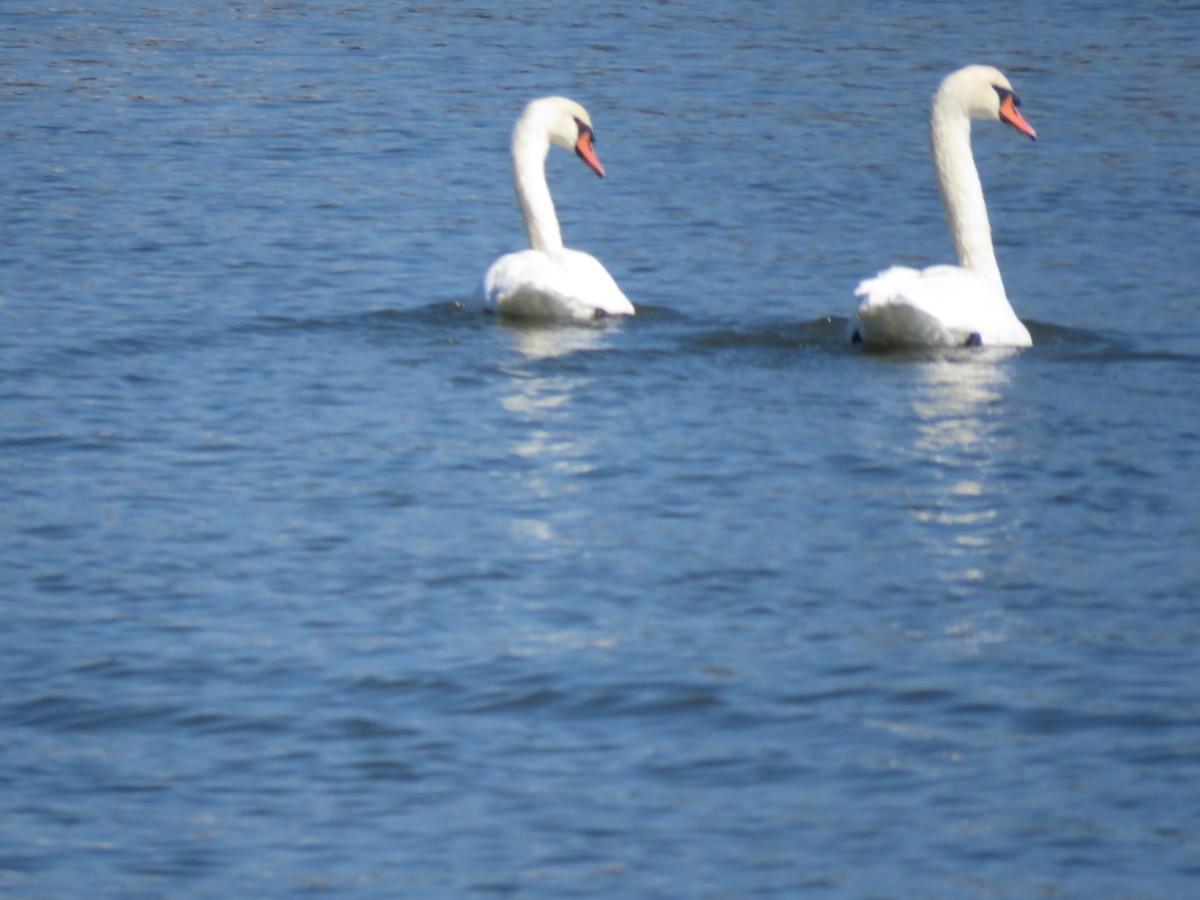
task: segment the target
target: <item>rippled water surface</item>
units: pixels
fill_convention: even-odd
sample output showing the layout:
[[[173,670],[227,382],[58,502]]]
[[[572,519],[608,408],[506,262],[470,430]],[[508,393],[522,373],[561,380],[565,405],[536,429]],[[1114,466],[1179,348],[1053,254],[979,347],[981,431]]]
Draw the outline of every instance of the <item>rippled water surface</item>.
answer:
[[[0,893],[16,897],[126,896],[1183,897],[1200,880],[1200,363],[1196,247],[1200,229],[1200,18],[1181,4],[1057,5],[646,3],[572,4],[4,3],[0,20],[0,611]],[[929,97],[944,73],[973,60],[1004,68],[1041,140],[978,124],[974,139],[1008,291],[1035,338],[1032,350],[867,356],[841,343],[855,283],[887,265],[952,259],[925,139]],[[635,319],[592,327],[514,327],[480,313],[472,297],[487,264],[524,241],[508,178],[508,131],[525,100],[555,92],[590,109],[608,179],[555,150],[548,169],[568,243],[600,256],[640,309]]]

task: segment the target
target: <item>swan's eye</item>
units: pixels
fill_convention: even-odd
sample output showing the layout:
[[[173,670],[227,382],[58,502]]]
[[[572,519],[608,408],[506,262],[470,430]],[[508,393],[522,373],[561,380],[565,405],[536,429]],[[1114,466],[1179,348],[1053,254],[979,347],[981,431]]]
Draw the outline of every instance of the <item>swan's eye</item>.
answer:
[[[995,85],[993,86],[999,97],[1002,104],[1006,99],[1011,98],[1014,106],[1019,108],[1021,105],[1021,100],[1012,90]]]
[[[574,118],[577,125],[579,136],[581,138],[585,135],[589,136],[593,145],[595,142],[595,135],[591,127],[586,124],[578,118]]]

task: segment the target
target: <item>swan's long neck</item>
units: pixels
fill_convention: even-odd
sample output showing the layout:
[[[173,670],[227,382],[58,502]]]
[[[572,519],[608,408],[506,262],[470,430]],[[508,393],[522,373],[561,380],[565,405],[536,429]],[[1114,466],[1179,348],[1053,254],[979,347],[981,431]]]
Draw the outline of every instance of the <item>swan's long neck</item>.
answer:
[[[514,129],[512,140],[512,171],[513,181],[530,244],[533,249],[545,252],[562,249],[563,243],[559,224],[545,174],[545,162],[551,145],[545,129],[536,119],[529,120],[523,116]]]
[[[984,194],[970,145],[970,120],[961,107],[939,96],[935,102],[931,122],[931,136],[934,160],[941,195],[956,249],[959,265],[991,278],[1004,290],[994,250]]]

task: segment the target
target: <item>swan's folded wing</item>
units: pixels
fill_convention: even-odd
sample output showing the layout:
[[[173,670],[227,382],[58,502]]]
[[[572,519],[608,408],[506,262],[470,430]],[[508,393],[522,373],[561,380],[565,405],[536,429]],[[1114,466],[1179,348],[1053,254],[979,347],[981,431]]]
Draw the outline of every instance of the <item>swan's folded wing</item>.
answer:
[[[856,311],[857,322],[853,325],[865,345],[923,346],[962,343],[967,336],[956,341],[944,324],[937,310],[944,305],[942,295],[948,287],[944,279],[926,277],[933,269],[921,271],[909,267],[895,266],[861,282],[854,293],[861,300]],[[946,270],[953,267],[936,267]]]
[[[501,256],[489,269],[483,283],[484,302],[486,307],[506,316],[536,319],[558,319],[591,318],[595,315],[589,310],[582,310],[568,288],[560,266],[541,251],[527,250]]]
[[[1000,327],[1012,316],[1002,289],[974,271],[951,265],[939,265],[920,270],[899,266],[890,268],[859,284],[856,294],[861,300],[856,312],[859,333],[864,343],[882,345],[952,346],[973,342],[994,343],[1014,343]]]
[[[563,249],[551,254],[530,250],[505,255],[496,261],[486,274],[483,285],[484,303],[501,314],[517,317],[589,320],[601,315],[634,315],[634,308],[602,265],[587,253]]]
[[[507,315],[553,317],[555,308],[562,303],[548,284],[548,271],[554,269],[548,257],[540,251],[527,250],[504,255],[498,258],[488,270],[483,281],[484,302],[488,308]]]
[[[603,265],[594,257],[584,252],[565,248],[554,253],[553,257],[562,267],[568,284],[582,303],[606,315],[635,315],[635,308]]]

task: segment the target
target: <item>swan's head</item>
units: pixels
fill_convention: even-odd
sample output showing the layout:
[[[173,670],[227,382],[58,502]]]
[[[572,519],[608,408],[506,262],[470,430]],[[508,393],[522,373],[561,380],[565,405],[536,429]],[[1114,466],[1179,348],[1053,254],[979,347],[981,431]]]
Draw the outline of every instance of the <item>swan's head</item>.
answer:
[[[954,71],[942,81],[935,98],[935,107],[952,105],[971,118],[1000,121],[1035,140],[1036,132],[1019,111],[1020,100],[1005,75],[994,67],[973,65]]]
[[[572,151],[600,177],[604,177],[605,171],[596,154],[595,147],[595,136],[588,111],[581,105],[565,97],[548,97],[529,102],[518,126],[525,122],[536,123],[544,130],[551,143],[564,149]]]

